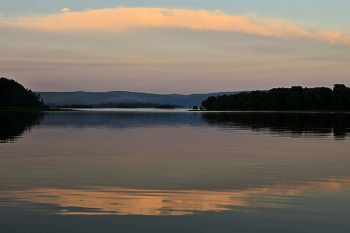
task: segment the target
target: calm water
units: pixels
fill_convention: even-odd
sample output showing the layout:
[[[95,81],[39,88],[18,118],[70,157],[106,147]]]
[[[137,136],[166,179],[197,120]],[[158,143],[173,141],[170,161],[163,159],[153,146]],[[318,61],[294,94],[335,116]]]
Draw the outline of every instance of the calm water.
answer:
[[[350,232],[350,114],[288,113],[210,113],[163,110],[101,110],[99,111],[31,113],[0,112],[0,232],[205,232]]]

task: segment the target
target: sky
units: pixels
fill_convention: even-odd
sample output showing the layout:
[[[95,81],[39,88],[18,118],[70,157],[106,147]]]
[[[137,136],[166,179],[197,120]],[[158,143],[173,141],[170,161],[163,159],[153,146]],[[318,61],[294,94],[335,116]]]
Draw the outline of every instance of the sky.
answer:
[[[121,90],[156,93],[203,93],[225,91],[256,90],[295,86],[312,87],[323,86],[332,87],[336,82],[350,86],[350,0],[295,0],[291,1],[271,0],[224,0],[211,1],[207,0],[150,0],[146,1],[134,0],[105,0],[93,1],[63,0],[59,1],[47,0],[0,0],[0,76],[12,79],[35,91],[104,91]]]

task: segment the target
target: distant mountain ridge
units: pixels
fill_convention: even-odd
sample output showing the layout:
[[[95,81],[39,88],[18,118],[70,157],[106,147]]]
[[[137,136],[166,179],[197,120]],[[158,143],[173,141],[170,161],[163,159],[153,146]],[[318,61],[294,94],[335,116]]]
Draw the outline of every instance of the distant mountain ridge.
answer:
[[[134,102],[153,103],[165,104],[168,103],[172,104],[181,105],[185,108],[191,107],[195,105],[200,106],[202,101],[206,99],[210,96],[214,96],[228,94],[226,95],[239,93],[237,92],[221,92],[198,94],[191,94],[187,95],[181,94],[162,94],[144,93],[138,92],[120,91],[98,92],[94,92],[76,91],[74,92],[35,92],[39,94],[46,104],[64,105],[79,104],[89,105],[90,104],[95,104],[122,102],[130,103]]]

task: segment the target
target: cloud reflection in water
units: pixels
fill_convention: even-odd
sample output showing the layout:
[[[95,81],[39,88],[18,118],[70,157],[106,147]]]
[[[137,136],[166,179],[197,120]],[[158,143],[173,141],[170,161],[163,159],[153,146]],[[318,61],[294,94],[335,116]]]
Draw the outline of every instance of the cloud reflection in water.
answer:
[[[312,196],[329,191],[342,191],[350,189],[350,176],[336,178],[330,178],[313,182],[298,183],[292,182],[241,190],[217,190],[213,191],[197,190],[157,190],[135,189],[108,187],[93,187],[82,189],[72,189],[42,188],[25,190],[7,191],[0,194],[0,198],[5,198],[14,199],[19,202],[27,202],[39,204],[48,204],[60,206],[61,210],[56,214],[65,215],[99,215],[103,214],[124,215],[146,215],[150,216],[181,215],[193,214],[195,212],[213,211],[217,212],[230,210],[240,207],[253,207],[286,208],[289,206],[289,199],[294,196]],[[6,204],[0,202],[0,206]]]

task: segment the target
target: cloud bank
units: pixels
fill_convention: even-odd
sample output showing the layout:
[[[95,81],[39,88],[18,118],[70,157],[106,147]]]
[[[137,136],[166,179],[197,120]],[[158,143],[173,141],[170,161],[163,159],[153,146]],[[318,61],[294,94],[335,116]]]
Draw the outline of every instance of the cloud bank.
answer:
[[[114,8],[110,9],[87,10],[83,12],[74,12],[64,9],[61,13],[32,16],[18,17],[0,17],[0,28],[18,28],[51,32],[63,32],[78,33],[86,31],[125,32],[125,31],[140,28],[184,28],[196,30],[223,31],[270,37],[292,39],[304,39],[343,45],[350,46],[350,35],[340,31],[321,30],[309,27],[304,24],[294,22],[281,19],[262,18],[258,17],[253,14],[245,15],[229,15],[219,11],[190,10],[184,9],[148,8]]]

